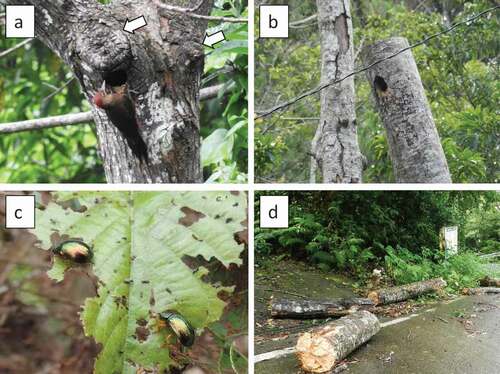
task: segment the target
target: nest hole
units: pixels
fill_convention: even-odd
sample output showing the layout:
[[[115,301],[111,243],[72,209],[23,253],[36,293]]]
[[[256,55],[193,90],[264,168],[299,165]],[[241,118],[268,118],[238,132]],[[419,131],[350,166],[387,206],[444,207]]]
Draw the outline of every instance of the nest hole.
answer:
[[[374,80],[374,85],[377,90],[382,92],[386,92],[388,88],[388,86],[385,80],[381,77],[380,76],[376,76]]]
[[[127,81],[128,78],[125,70],[114,70],[116,71],[107,72],[103,75],[103,79],[107,82],[105,83],[109,86],[115,87],[124,85]]]

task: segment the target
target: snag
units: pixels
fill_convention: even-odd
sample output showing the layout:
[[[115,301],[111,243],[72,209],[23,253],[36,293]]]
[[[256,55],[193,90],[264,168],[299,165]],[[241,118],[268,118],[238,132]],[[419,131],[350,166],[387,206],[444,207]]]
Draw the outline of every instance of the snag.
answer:
[[[296,353],[302,368],[307,372],[318,373],[322,373],[329,372],[337,363],[348,355],[357,348],[366,342],[380,330],[380,323],[375,315],[367,311],[363,310],[344,317],[320,327],[315,328],[305,333],[301,334],[297,342],[296,349]]]
[[[368,298],[372,300],[376,305],[393,303],[402,301],[441,289],[446,286],[446,282],[441,278],[437,278],[424,281],[417,282],[405,285],[373,291],[368,294]]]
[[[280,299],[271,301],[271,314],[273,318],[306,319],[337,317],[348,315],[358,310],[367,310],[375,306],[373,301],[367,298],[338,298],[327,300],[298,300]]]
[[[401,183],[452,183],[447,163],[433,117],[417,67],[407,39],[399,37],[393,37],[365,47],[363,53],[365,66],[372,66],[366,73],[367,78],[371,85],[376,106],[386,130],[390,154],[396,182]],[[384,60],[376,65],[372,65],[378,60]],[[395,55],[405,48],[406,52]]]

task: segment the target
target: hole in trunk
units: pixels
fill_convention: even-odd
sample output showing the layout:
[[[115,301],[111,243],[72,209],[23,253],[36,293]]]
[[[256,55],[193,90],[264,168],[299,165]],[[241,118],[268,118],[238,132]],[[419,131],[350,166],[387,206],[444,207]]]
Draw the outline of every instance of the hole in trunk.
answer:
[[[374,80],[374,85],[377,90],[384,92],[386,92],[388,88],[388,86],[384,79],[382,77],[378,76],[376,76]]]
[[[115,70],[117,71],[106,72],[103,76],[103,78],[108,86],[116,87],[125,84],[127,81],[127,74],[125,70]]]

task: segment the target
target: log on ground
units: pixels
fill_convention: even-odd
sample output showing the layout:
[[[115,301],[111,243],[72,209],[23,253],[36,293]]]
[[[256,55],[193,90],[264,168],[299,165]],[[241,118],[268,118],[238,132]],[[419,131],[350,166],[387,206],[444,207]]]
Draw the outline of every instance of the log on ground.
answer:
[[[372,300],[376,305],[393,303],[403,301],[412,298],[414,298],[427,293],[439,290],[446,286],[446,282],[441,278],[437,278],[424,281],[417,282],[405,285],[373,291],[368,294],[368,298]]]
[[[354,313],[322,326],[313,329],[300,335],[296,347],[296,353],[301,366],[306,372],[317,373],[322,373],[329,372],[339,361],[343,359],[353,351],[373,337],[380,329],[380,323],[375,315],[365,310]]]
[[[306,319],[337,317],[348,315],[358,310],[368,310],[374,306],[373,301],[367,298],[337,298],[328,300],[300,300],[278,299],[271,301],[271,314],[273,318]]]
[[[461,291],[465,295],[474,295],[495,294],[500,294],[500,288],[496,287],[481,287],[477,288],[466,288]]]
[[[500,287],[500,279],[491,278],[487,276],[480,280],[480,286],[485,287]]]

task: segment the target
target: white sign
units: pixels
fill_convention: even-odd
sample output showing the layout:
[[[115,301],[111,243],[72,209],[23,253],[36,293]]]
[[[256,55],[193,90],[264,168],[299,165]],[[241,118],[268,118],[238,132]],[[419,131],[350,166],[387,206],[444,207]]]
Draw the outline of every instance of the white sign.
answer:
[[[6,38],[34,38],[35,20],[35,9],[34,5],[6,5],[6,13],[5,17],[6,33]]]
[[[31,195],[30,196],[16,195],[5,196],[6,216],[6,229],[20,228],[29,229],[35,228],[35,196]]]
[[[260,228],[288,228],[288,196],[260,196]]]
[[[453,226],[449,227],[444,227],[442,230],[442,236],[444,240],[444,245],[445,253],[446,257],[456,255],[458,252],[458,227],[456,226]]]

